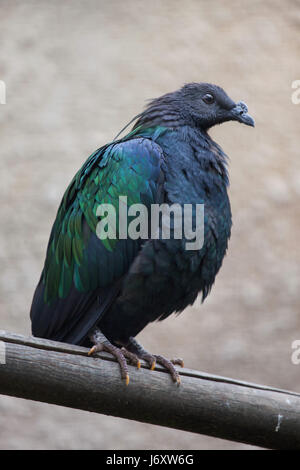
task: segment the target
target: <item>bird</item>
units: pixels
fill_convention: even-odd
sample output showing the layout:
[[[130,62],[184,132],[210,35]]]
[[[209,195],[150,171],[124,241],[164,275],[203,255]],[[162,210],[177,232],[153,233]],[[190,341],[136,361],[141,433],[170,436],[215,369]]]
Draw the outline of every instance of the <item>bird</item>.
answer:
[[[123,137],[117,137],[91,154],[72,179],[63,196],[50,234],[44,266],[33,297],[30,313],[33,336],[89,347],[90,356],[102,350],[111,353],[119,363],[121,377],[128,386],[129,380],[128,363],[139,368],[143,359],[152,371],[160,363],[169,373],[174,383],[180,385],[180,374],[176,365],[183,366],[183,360],[178,358],[170,360],[161,355],[151,354],[137,341],[136,336],[151,322],[164,320],[172,314],[179,314],[201,295],[203,302],[212,288],[227,251],[232,225],[232,218],[229,197],[228,157],[208,132],[215,125],[233,121],[254,127],[254,120],[248,113],[248,106],[242,101],[234,102],[221,87],[209,83],[186,83],[180,88],[149,101],[142,112],[133,118],[121,133],[133,122],[131,130]],[[188,240],[185,233],[180,237],[162,237],[162,220],[158,222],[156,236],[148,231],[141,236],[121,236],[121,227],[116,223],[114,227],[115,237],[99,236],[99,223],[105,219],[97,211],[101,204],[111,205],[119,216],[121,211],[119,203],[121,197],[126,198],[126,216],[135,203],[151,211],[151,207],[174,206],[184,209],[187,204],[192,208],[190,214],[191,223],[196,226],[196,207],[203,207],[203,243],[195,249],[187,249]],[[174,219],[169,231],[174,235]],[[134,219],[128,216],[127,224]]]

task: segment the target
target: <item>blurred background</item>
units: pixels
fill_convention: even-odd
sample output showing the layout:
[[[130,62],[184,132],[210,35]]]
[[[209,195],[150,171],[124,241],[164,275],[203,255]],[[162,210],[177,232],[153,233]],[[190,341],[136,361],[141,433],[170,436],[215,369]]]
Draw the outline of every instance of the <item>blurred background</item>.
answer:
[[[230,194],[234,224],[228,252],[211,294],[203,305],[198,301],[181,315],[147,327],[138,337],[146,349],[166,355],[184,357],[186,366],[211,373],[293,390],[300,392],[300,367],[291,363],[291,342],[300,338],[300,257],[299,242],[300,210],[299,105],[292,104],[292,82],[300,78],[300,2],[295,0],[207,2],[203,0],[140,0],[34,1],[0,0],[0,79],[7,84],[6,104],[0,104],[0,329],[28,335],[30,331],[29,311],[33,293],[41,272],[50,230],[63,193],[74,174],[93,150],[112,139],[123,126],[144,107],[146,100],[174,90],[189,81],[208,81],[222,86],[233,99],[245,101],[257,123],[255,129],[228,122],[210,132],[230,158]],[[244,449],[248,446],[160,427],[24,400],[0,396],[0,449]]]

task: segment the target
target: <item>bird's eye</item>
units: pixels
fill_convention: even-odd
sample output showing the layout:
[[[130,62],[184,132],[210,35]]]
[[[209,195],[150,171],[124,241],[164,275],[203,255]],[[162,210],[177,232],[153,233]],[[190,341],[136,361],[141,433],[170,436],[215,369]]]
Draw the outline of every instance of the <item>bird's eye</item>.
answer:
[[[203,99],[203,101],[207,104],[212,104],[215,100],[213,95],[209,93],[208,93],[204,95],[202,99]]]

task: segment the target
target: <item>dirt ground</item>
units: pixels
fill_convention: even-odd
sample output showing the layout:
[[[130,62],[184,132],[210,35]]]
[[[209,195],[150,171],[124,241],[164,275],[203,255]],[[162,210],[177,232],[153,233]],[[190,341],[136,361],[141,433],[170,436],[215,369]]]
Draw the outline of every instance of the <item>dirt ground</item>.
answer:
[[[256,121],[255,129],[228,122],[210,132],[230,157],[231,199],[234,225],[228,253],[211,294],[203,305],[198,301],[181,315],[147,327],[138,337],[147,349],[168,356],[183,356],[187,367],[234,378],[300,391],[300,367],[291,363],[291,342],[300,338],[300,255],[299,244],[300,210],[299,105],[293,104],[291,83],[300,77],[300,1],[226,1],[169,0],[148,2],[144,0],[114,1],[34,1],[0,0],[0,80],[5,81],[7,89],[6,104],[0,104],[1,141],[0,154],[0,328],[24,334],[30,334],[29,310],[32,296],[42,268],[47,241],[59,202],[69,181],[90,153],[111,139],[144,105],[146,99],[158,96],[191,81],[209,81],[221,85],[233,99],[245,101]],[[45,404],[0,396],[0,449],[245,449],[249,446],[173,430]]]

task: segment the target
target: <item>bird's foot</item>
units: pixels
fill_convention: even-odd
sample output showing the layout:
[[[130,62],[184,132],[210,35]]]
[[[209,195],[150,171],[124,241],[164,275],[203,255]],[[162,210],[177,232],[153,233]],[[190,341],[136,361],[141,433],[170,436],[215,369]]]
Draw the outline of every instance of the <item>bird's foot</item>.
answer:
[[[119,364],[121,372],[121,378],[125,380],[126,385],[130,384],[129,383],[129,374],[128,369],[127,360],[138,368],[140,368],[140,361],[137,355],[123,347],[119,348],[111,343],[101,332],[99,329],[95,329],[91,335],[90,338],[94,345],[89,351],[88,354],[89,356],[101,351],[105,351],[110,353],[115,357]]]
[[[168,370],[170,374],[173,381],[179,385],[180,385],[181,381],[179,373],[174,366],[177,365],[184,367],[183,360],[178,358],[169,360],[160,355],[153,355],[149,353],[132,337],[130,337],[130,341],[127,345],[127,350],[134,353],[138,357],[148,363],[151,370],[155,370],[156,363],[161,365]]]

